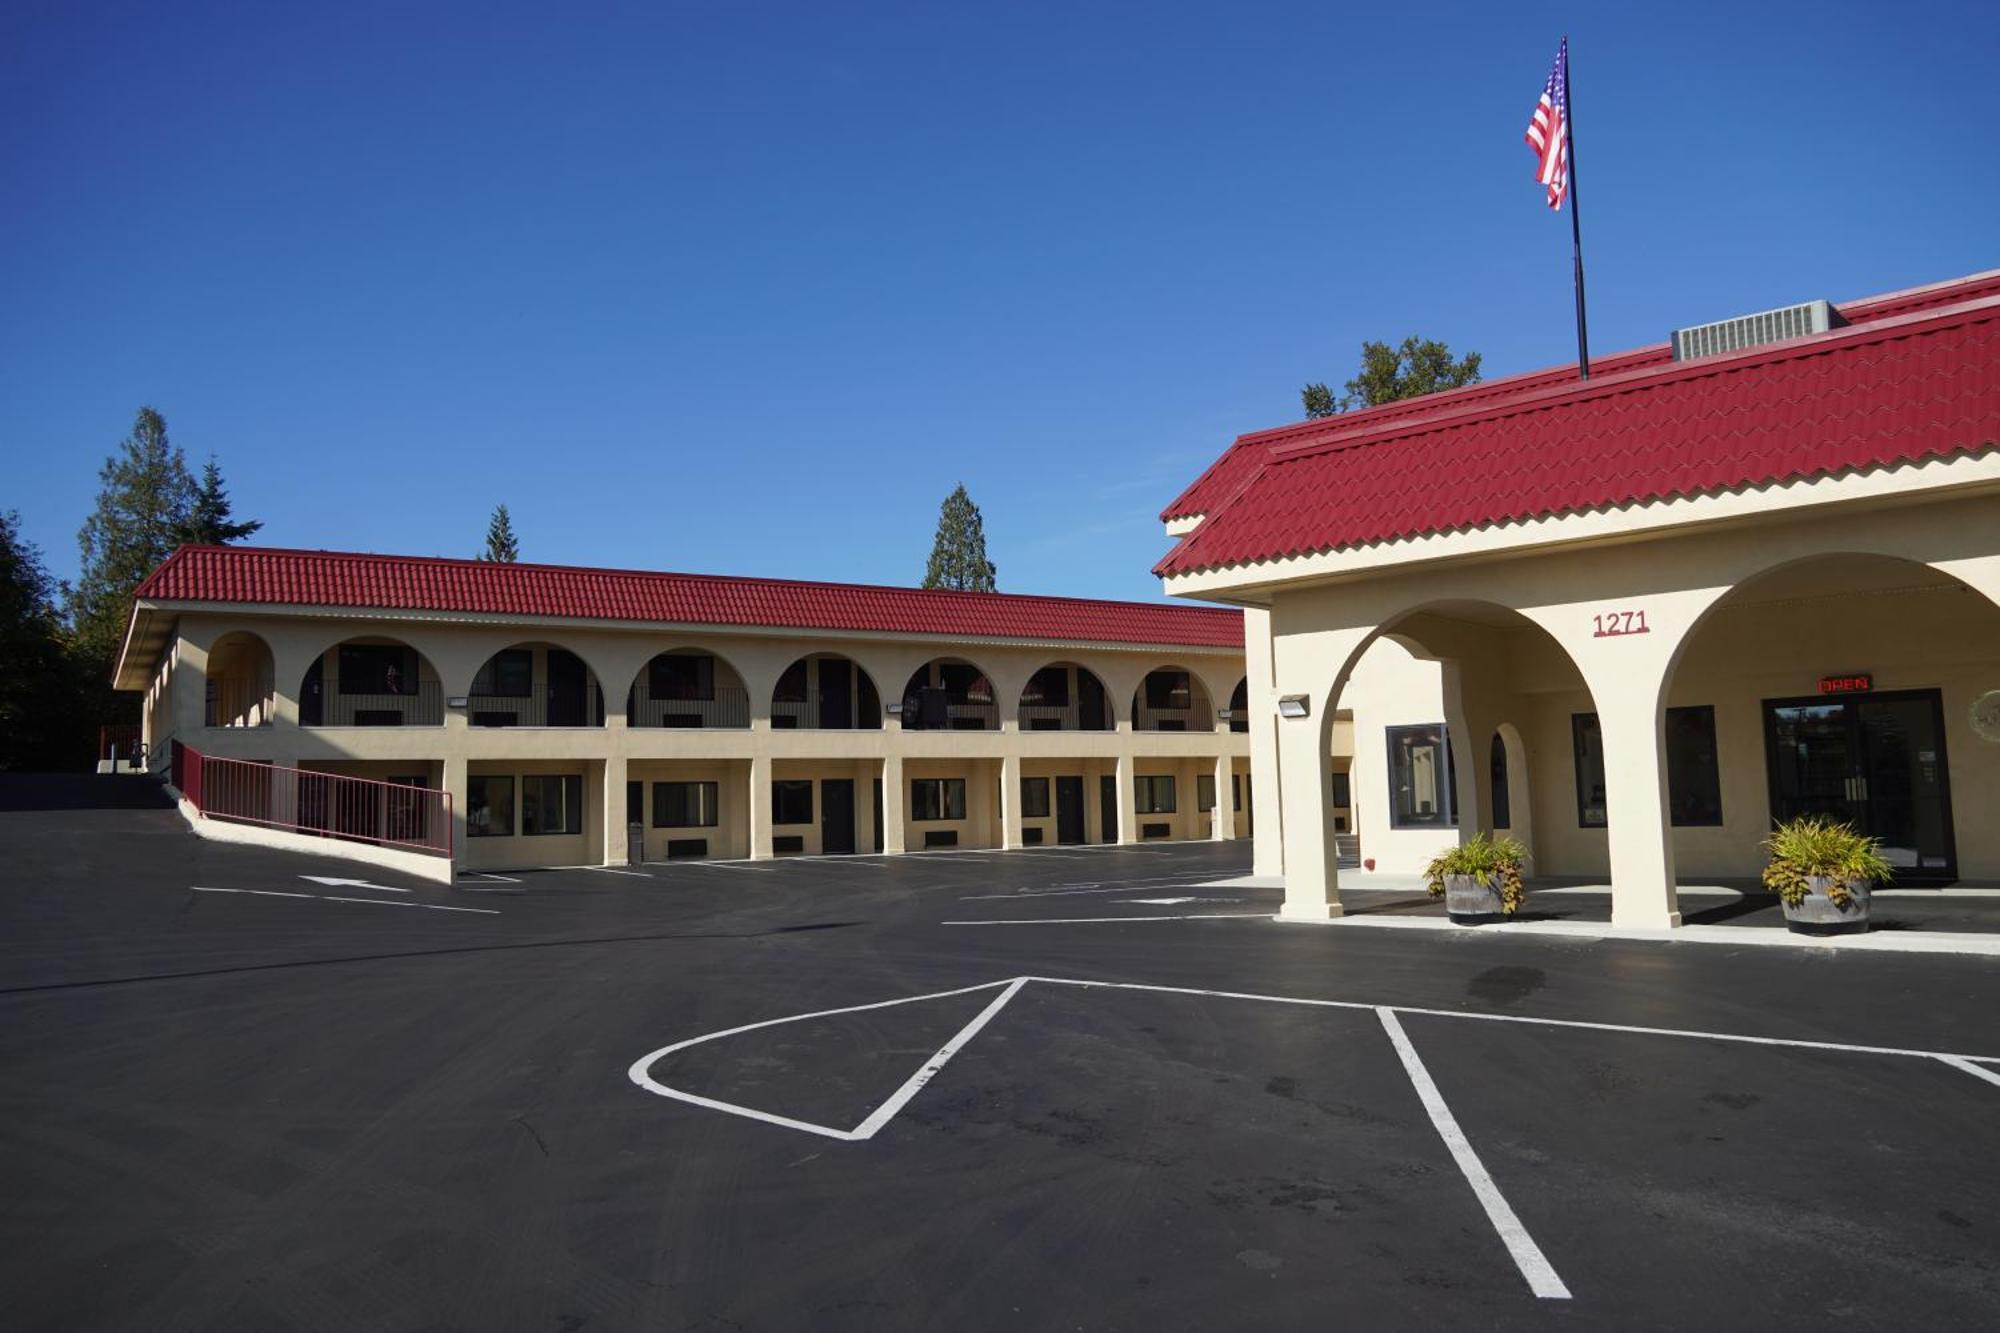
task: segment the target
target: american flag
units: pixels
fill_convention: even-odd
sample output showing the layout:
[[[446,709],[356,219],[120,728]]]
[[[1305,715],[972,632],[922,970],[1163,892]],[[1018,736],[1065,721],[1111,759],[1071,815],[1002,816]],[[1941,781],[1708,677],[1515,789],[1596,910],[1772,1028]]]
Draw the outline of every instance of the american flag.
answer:
[[[1538,154],[1537,178],[1547,189],[1548,206],[1559,211],[1569,185],[1567,41],[1563,38],[1548,80],[1536,106],[1525,136],[1526,143]]]

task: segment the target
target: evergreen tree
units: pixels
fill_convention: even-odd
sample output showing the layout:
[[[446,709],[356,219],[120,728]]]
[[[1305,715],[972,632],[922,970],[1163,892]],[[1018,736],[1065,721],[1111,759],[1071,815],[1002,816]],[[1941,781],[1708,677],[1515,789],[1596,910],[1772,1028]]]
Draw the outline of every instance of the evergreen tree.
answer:
[[[943,502],[933,550],[930,556],[922,587],[991,592],[995,590],[996,568],[987,558],[982,516],[961,482]]]
[[[484,562],[513,563],[519,561],[519,545],[511,524],[511,518],[507,507],[504,503],[496,506],[491,516],[486,537],[486,549],[478,558]]]
[[[69,613],[79,670],[95,679],[107,679],[123,641],[133,589],[179,545],[193,512],[196,490],[182,451],[170,444],[164,419],[151,406],[139,410],[132,433],[100,469],[101,488],[95,508],[79,533],[82,572],[69,600]]]
[[[212,455],[203,467],[200,481],[193,492],[187,517],[179,535],[183,542],[216,545],[225,545],[249,537],[264,526],[261,521],[231,522],[232,504],[227,494],[216,459]]]
[[[1475,352],[1455,361],[1447,344],[1411,335],[1397,348],[1383,342],[1363,342],[1361,373],[1344,384],[1344,394],[1337,400],[1324,383],[1307,384],[1300,392],[1307,419],[1322,418],[1363,407],[1370,407],[1475,383],[1480,379],[1481,354]]]
[[[18,512],[0,513],[0,770],[45,770],[80,766],[84,757],[86,728],[77,713],[56,598],[56,585],[46,571],[39,549],[20,535]]]

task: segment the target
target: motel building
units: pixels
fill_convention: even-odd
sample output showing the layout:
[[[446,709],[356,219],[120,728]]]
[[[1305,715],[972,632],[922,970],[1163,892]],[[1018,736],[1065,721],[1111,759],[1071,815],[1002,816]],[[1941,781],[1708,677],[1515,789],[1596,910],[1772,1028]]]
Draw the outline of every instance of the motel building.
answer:
[[[449,879],[456,872],[655,861],[1240,838],[1253,830],[1242,613],[1231,609],[290,550],[185,546],[141,583],[115,682],[144,695],[143,734],[152,768],[171,773],[193,827],[210,836],[326,851]]]
[[[1256,872],[1284,878],[1283,920],[1322,921],[1341,914],[1340,884],[1418,871],[1435,852],[1473,830],[1503,830],[1529,846],[1532,875],[1610,883],[1614,927],[1658,929],[1680,924],[1677,884],[1754,879],[1773,820],[1825,812],[1880,838],[1902,885],[2000,882],[2000,271],[1867,300],[1822,302],[1680,330],[1668,342],[1596,360],[1587,381],[1570,365],[1241,437],[1161,515],[1177,544],[1156,568],[1169,593],[1242,607],[1245,617]]]

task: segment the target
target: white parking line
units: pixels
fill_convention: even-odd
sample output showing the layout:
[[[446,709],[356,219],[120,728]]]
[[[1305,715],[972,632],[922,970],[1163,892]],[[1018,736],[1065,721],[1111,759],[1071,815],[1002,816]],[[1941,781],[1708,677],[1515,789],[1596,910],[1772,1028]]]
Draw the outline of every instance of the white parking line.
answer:
[[[481,882],[496,882],[518,884],[522,882],[520,879],[490,872],[460,871],[458,877],[459,881],[474,880]]]
[[[501,914],[493,909],[477,909],[420,903],[400,900],[380,900],[280,891],[190,886],[196,892],[239,894],[349,903],[379,906],[480,914]]]
[[[1948,1065],[1990,1083],[2000,1086],[2000,1074],[1974,1062],[1973,1058],[1969,1058],[1950,1055],[1941,1055],[1935,1058]]]
[[[1482,1165],[1391,1008],[1377,1007],[1377,1013],[1423,1106],[1509,1253],[1536,1296],[1543,1299],[1569,1299],[1571,1294]]]
[[[669,861],[667,865],[720,870],[747,871],[757,873],[768,873],[774,868],[767,865],[754,865],[739,861],[719,861],[692,859]]]
[[[1022,919],[967,920],[939,922],[943,926],[989,926],[1114,923],[1257,918],[1269,920],[1269,911],[1172,915],[1137,915],[1089,918]]]

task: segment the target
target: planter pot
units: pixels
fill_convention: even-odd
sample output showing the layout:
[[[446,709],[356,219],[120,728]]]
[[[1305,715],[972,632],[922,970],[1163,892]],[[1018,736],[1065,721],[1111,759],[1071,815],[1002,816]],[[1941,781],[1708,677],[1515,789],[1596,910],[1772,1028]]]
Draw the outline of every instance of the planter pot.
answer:
[[[1483,886],[1472,876],[1447,874],[1444,878],[1448,918],[1456,924],[1473,925],[1504,919],[1498,880],[1489,886]]]
[[[1796,933],[1826,935],[1864,932],[1869,929],[1871,884],[1864,882],[1852,885],[1850,902],[1845,909],[1835,905],[1827,892],[1830,881],[1823,877],[1810,877],[1806,895],[1797,906],[1782,902],[1783,914],[1789,929]]]

